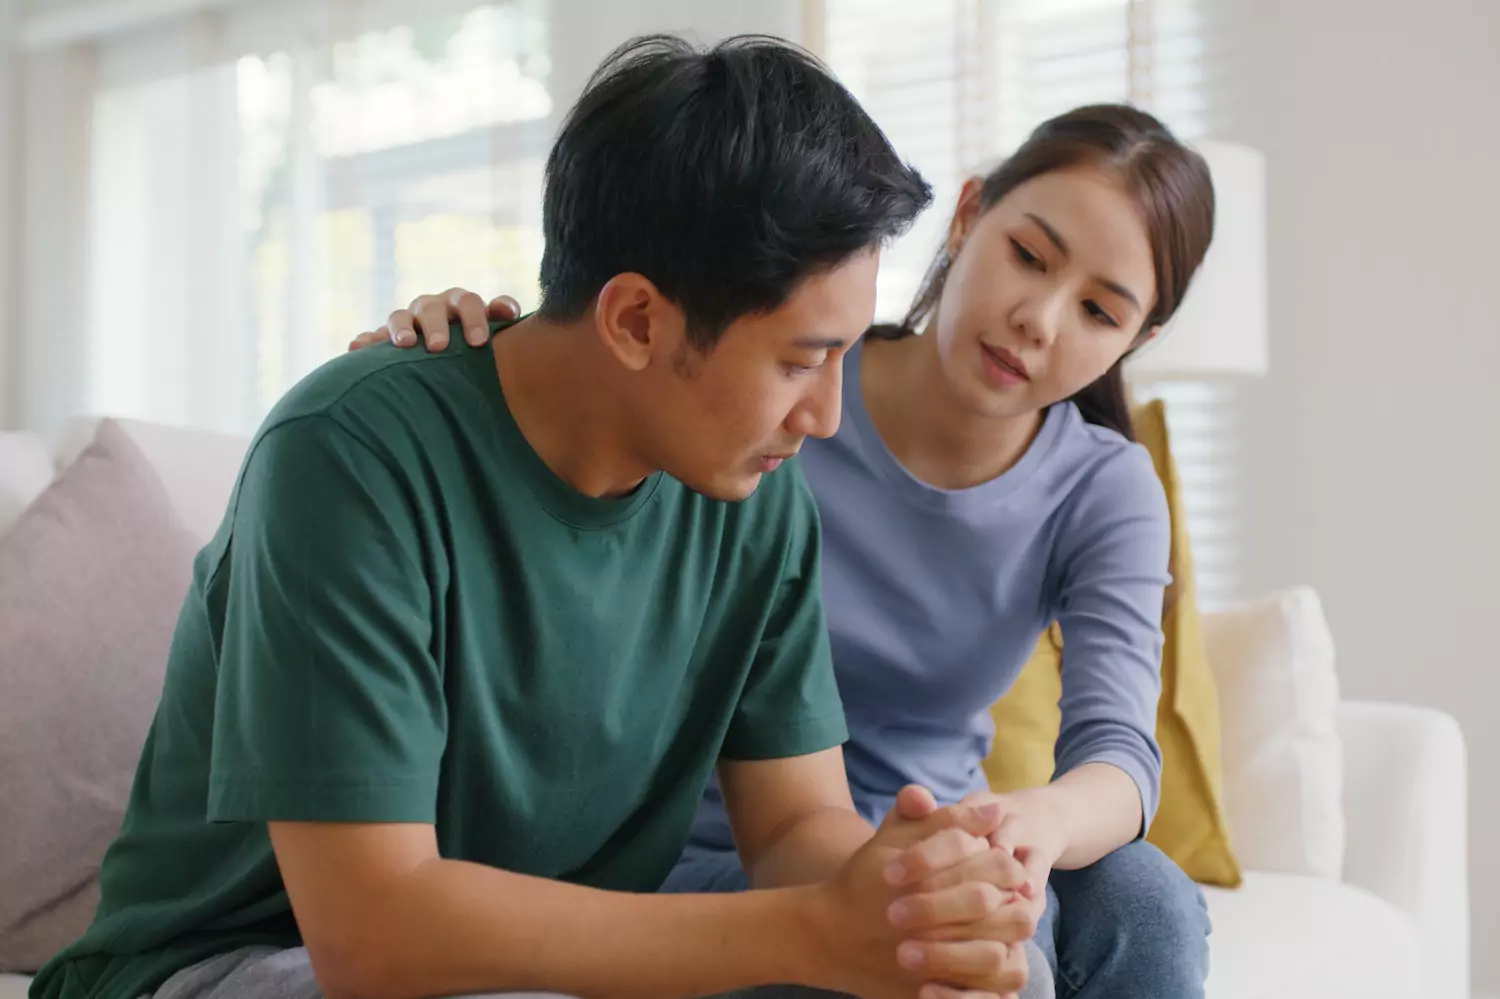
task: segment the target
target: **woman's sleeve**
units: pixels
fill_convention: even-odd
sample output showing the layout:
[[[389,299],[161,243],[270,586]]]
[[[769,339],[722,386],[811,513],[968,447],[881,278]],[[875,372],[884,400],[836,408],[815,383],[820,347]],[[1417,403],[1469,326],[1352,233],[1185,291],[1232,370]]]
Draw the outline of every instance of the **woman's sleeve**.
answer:
[[[1061,726],[1055,753],[1055,777],[1088,763],[1109,763],[1128,773],[1140,790],[1144,831],[1154,816],[1160,797],[1161,752],[1154,736],[1161,681],[1163,595],[1169,580],[1171,523],[1164,492],[1147,450],[1133,445],[1103,463],[1081,489],[1065,520],[1059,546],[1057,617],[1063,636]]]

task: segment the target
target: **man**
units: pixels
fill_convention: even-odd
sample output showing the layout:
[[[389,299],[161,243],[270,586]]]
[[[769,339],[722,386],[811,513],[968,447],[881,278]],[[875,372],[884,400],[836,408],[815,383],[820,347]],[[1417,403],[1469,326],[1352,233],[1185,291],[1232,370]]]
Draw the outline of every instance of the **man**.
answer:
[[[198,999],[210,996],[378,999],[515,991],[685,997],[785,981],[879,997],[1010,991],[1022,982],[1015,943],[1030,935],[1024,908],[996,890],[1019,887],[1014,862],[983,844],[1000,817],[972,807],[938,811],[916,790],[875,836],[852,809],[838,748],[845,736],[818,603],[818,517],[795,466],[777,470],[808,435],[830,436],[839,422],[839,356],[871,322],[878,248],[924,208],[931,195],[846,92],[803,55],[767,40],[741,40],[701,53],[670,37],[630,44],[606,61],[563,126],[547,165],[542,308],[479,348],[431,356],[374,349],[330,363],[290,391],[256,434],[219,533],[199,557],[123,827],[101,869],[102,902],[91,930],[38,975],[33,999]],[[714,897],[651,895],[680,853],[699,796],[717,762],[744,862],[770,890]],[[922,880],[898,891],[891,864]]]

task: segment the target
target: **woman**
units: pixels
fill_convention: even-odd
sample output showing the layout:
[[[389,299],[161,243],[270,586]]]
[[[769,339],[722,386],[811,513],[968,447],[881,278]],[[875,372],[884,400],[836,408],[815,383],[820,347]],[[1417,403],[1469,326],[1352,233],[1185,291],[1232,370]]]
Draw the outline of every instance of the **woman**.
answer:
[[[802,463],[825,523],[824,590],[837,674],[852,736],[845,748],[850,783],[861,812],[877,823],[904,784],[924,784],[945,802],[987,792],[982,765],[994,737],[988,708],[1010,688],[1045,628],[1057,620],[1065,642],[1057,774],[1049,785],[1001,796],[1008,817],[994,840],[1014,850],[1036,884],[1047,883],[1037,938],[1062,997],[1201,996],[1207,972],[1207,915],[1198,887],[1142,837],[1157,804],[1162,760],[1153,736],[1160,686],[1161,616],[1170,548],[1169,514],[1150,457],[1132,438],[1120,363],[1172,317],[1211,240],[1215,202],[1207,166],[1154,118],[1127,106],[1083,107],[1047,122],[990,175],[965,183],[943,247],[902,324],[875,329],[843,359],[845,418],[833,439],[806,441]],[[733,890],[746,887],[716,789],[709,788],[690,843],[666,890]],[[419,328],[432,350],[446,347],[450,318],[486,337],[481,300],[456,290],[393,314],[388,327],[358,339],[353,347],[391,338],[410,346]],[[497,298],[492,315],[512,315],[513,302]]]

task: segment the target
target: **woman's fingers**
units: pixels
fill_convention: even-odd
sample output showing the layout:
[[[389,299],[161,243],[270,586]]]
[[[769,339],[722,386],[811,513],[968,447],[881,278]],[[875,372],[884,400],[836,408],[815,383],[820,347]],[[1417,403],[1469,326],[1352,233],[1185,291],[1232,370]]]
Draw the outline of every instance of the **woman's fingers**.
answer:
[[[520,306],[516,299],[508,295],[501,295],[491,300],[487,308],[487,314],[489,319],[502,321],[520,318],[521,312]]]
[[[459,288],[451,288],[445,294],[449,307],[447,322],[458,322],[464,333],[465,340],[472,346],[481,346],[488,342],[490,336],[486,311],[486,303],[476,293]]]
[[[397,346],[404,348],[414,346],[417,341],[415,324],[417,319],[412,310],[404,309],[399,309],[391,313],[384,328],[388,330],[391,342]],[[423,300],[419,299],[413,303],[414,307]]]
[[[474,292],[455,287],[437,295],[422,295],[413,300],[408,308],[395,310],[381,329],[361,334],[349,343],[349,350],[357,350],[387,340],[402,348],[415,346],[420,338],[430,352],[442,352],[451,342],[450,326],[454,323],[460,324],[466,342],[474,346],[483,346],[490,338],[489,321],[519,318],[519,304],[511,296],[500,296],[487,303]]]
[[[354,338],[348,345],[348,351],[353,351],[365,348],[380,343],[384,343],[390,341],[390,333],[387,327],[383,326],[376,330],[363,333]]]
[[[1015,851],[1024,835],[1021,817],[1015,813],[1008,813],[1002,820],[1000,825],[989,837],[990,846],[1011,852]]]
[[[423,295],[412,302],[409,312],[414,313],[417,333],[421,336],[429,352],[440,352],[446,349],[450,341],[449,326],[454,317],[449,299],[446,294],[438,296]]]

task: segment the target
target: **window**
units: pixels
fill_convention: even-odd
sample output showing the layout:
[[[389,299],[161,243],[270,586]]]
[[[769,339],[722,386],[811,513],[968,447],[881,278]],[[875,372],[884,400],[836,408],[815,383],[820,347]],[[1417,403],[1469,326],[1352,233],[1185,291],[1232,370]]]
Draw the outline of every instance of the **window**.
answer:
[[[963,178],[983,171],[1017,145],[1041,121],[1082,103],[1130,101],[1150,109],[1186,140],[1204,137],[1210,129],[1204,74],[1204,39],[1198,0],[938,0],[918,5],[896,0],[823,0],[822,50],[826,59],[892,138],[893,143],[935,185],[935,206],[908,235],[889,250],[882,264],[878,310],[882,318],[897,319],[904,311],[941,243]],[[1166,402],[1196,563],[1200,604],[1217,607],[1240,596],[1240,522],[1237,504],[1238,409],[1235,395],[1222,385],[1186,382],[1156,388]]]
[[[545,0],[517,0],[432,12],[434,4],[408,5],[407,19],[364,16],[361,5],[328,1],[211,18],[196,16],[169,30],[114,40],[104,54],[93,108],[89,247],[93,281],[91,410],[247,432],[295,380],[344,348],[349,338],[420,292],[453,286],[506,289],[533,299],[541,253],[541,177],[551,135],[550,52]]]

